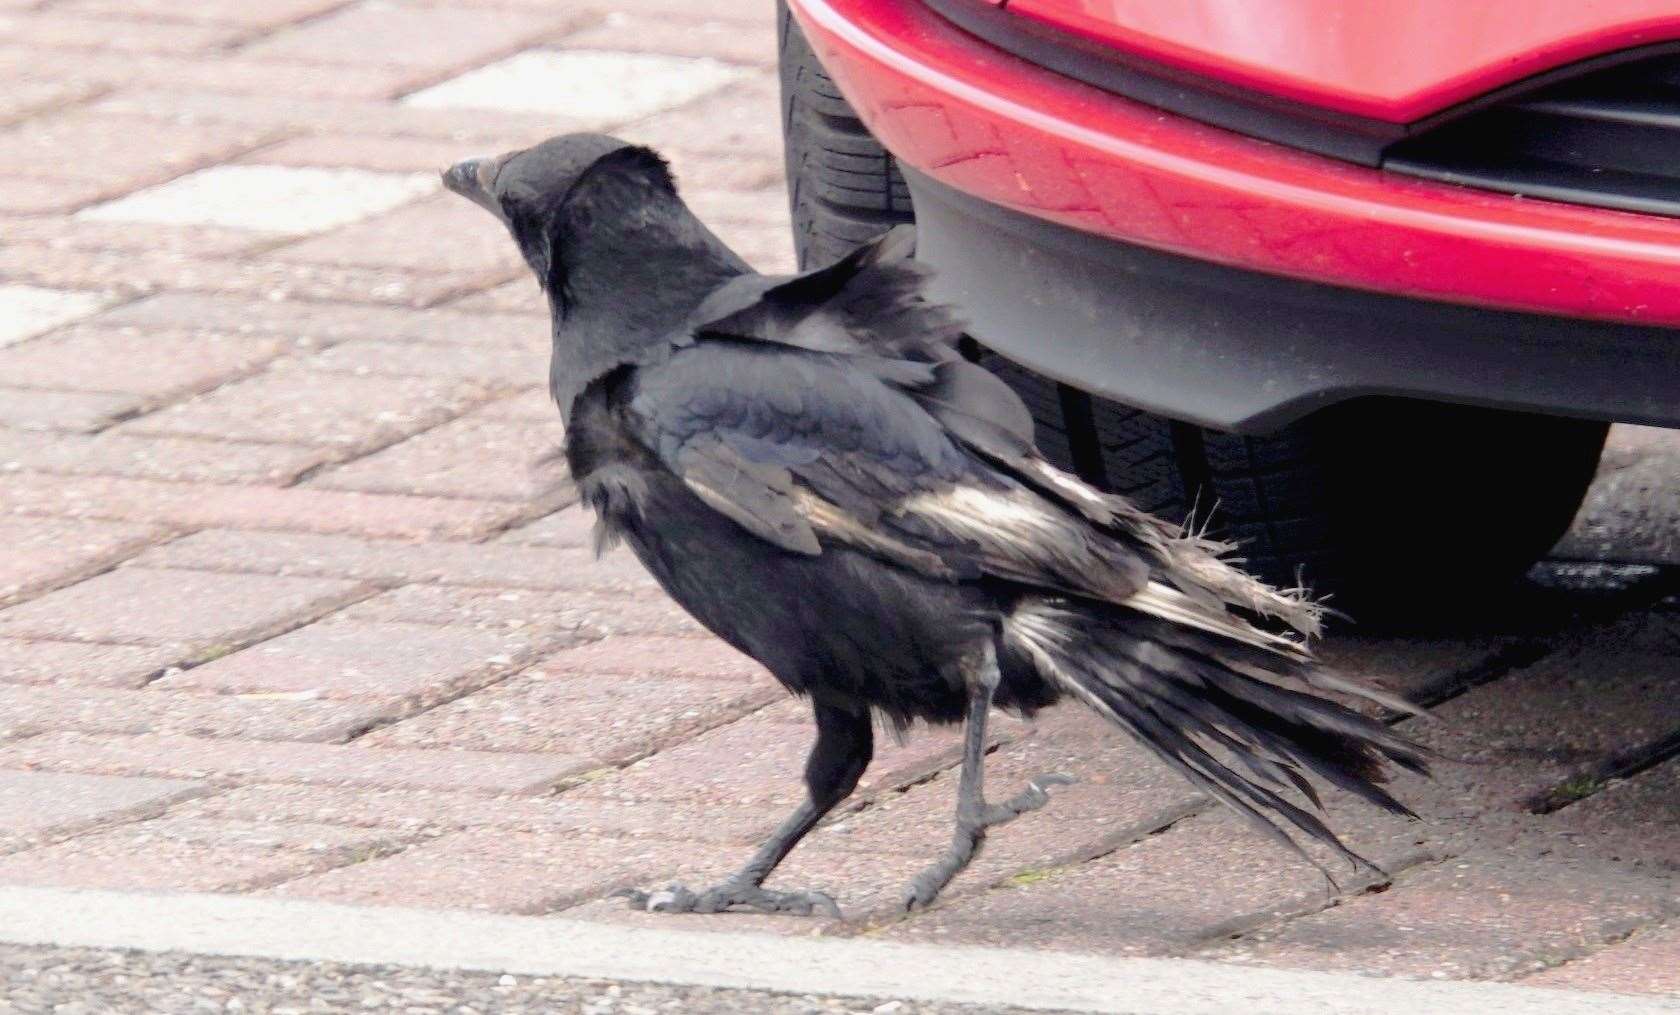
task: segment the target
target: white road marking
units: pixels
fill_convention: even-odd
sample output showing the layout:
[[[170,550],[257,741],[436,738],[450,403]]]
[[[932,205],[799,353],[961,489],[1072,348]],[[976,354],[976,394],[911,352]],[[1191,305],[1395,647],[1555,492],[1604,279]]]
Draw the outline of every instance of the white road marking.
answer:
[[[443,968],[878,998],[895,998],[1132,1015],[1372,1015],[1414,1011],[1440,1015],[1649,1015],[1680,1013],[1680,1000],[1544,989],[1508,984],[1402,980],[1169,959],[1116,958],[1058,952],[936,946],[853,939],[822,940],[742,933],[666,930],[593,924],[559,918],[347,906],[301,900],[197,894],[148,894],[0,886],[0,940],[12,943]]]

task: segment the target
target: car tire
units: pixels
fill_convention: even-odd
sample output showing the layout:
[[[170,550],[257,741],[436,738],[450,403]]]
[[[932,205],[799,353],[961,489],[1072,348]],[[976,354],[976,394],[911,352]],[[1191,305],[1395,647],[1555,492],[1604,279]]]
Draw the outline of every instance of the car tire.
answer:
[[[1233,540],[1248,568],[1277,585],[1301,584],[1350,606],[1454,602],[1521,573],[1563,535],[1595,471],[1608,424],[1482,408],[1393,399],[1361,399],[1324,409],[1273,434],[1239,435],[1183,423],[1091,395],[1042,376],[997,355],[979,349],[976,356],[1020,394],[1036,419],[1040,448],[1052,461],[1154,513]],[[889,153],[877,143],[835,87],[782,2],[780,9],[780,77],[788,189],[799,264],[804,271],[825,265],[893,225],[914,220],[909,192]]]
[[[786,169],[796,249],[801,271],[825,266],[892,226],[914,220],[908,188],[890,156],[867,131],[815,57],[784,2],[779,2],[780,76]]]

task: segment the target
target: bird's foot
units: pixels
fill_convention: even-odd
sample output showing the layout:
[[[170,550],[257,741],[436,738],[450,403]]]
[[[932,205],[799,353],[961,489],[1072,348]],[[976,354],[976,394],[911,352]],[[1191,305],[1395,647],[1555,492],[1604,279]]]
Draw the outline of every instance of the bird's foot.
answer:
[[[985,805],[977,817],[959,815],[952,844],[941,858],[917,874],[906,889],[902,898],[903,910],[910,911],[925,908],[933,902],[954,877],[972,861],[988,829],[1011,821],[1025,813],[1039,809],[1049,802],[1048,786],[1069,785],[1076,781],[1073,776],[1061,773],[1051,773],[1033,778],[1024,790],[1003,802]]]
[[[1048,773],[1032,779],[1021,792],[1003,802],[988,805],[982,813],[981,824],[986,828],[1004,824],[1024,814],[1044,807],[1050,800],[1048,787],[1071,785],[1077,781],[1074,776],[1064,773]]]
[[[715,913],[738,908],[744,908],[772,914],[806,915],[821,914],[837,919],[843,916],[834,898],[820,891],[776,891],[742,881],[728,881],[698,893],[676,883],[659,890],[622,889],[613,895],[627,899],[631,909],[670,913]]]

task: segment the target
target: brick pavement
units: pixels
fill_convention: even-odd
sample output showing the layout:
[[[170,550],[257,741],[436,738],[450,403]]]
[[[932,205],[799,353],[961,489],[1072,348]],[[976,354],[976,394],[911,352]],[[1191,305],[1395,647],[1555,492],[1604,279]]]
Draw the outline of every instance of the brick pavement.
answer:
[[[770,917],[662,918],[601,901],[613,887],[724,871],[794,798],[809,726],[761,671],[675,612],[625,554],[590,560],[588,524],[564,476],[533,467],[561,436],[543,393],[546,311],[495,223],[439,192],[434,170],[455,157],[529,143],[560,129],[609,129],[662,147],[695,205],[747,257],[768,270],[792,264],[781,188],[770,6],[603,0],[214,0],[7,0],[0,63],[0,541],[0,883],[233,892],[809,933],[812,921]],[[1003,829],[939,908],[906,920],[891,910],[895,888],[943,842],[954,780],[952,734],[922,732],[884,748],[858,799],[791,858],[775,883],[834,889],[851,918],[822,932],[1137,953],[1654,992],[1680,990],[1679,760],[1680,633],[1674,434],[1619,428],[1586,512],[1532,588],[1431,634],[1342,636],[1326,647],[1333,661],[1429,702],[1442,722],[1406,721],[1452,759],[1435,783],[1401,782],[1426,822],[1411,826],[1328,800],[1352,842],[1389,866],[1393,882],[1344,876],[1336,888],[1218,812],[1140,751],[1074,712],[999,726],[994,787],[1056,769],[1081,776],[1046,811]]]

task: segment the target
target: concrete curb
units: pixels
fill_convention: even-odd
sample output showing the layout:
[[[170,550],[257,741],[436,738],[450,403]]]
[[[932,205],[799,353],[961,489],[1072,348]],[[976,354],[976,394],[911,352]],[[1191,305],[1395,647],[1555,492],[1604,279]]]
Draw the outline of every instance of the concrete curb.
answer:
[[[1134,1015],[1352,1015],[1426,1010],[1433,1015],[1639,1015],[1680,1012],[1680,1000],[1532,988],[1508,984],[1397,980],[1171,959],[1112,958],[1056,952],[931,946],[864,940],[812,940],[756,934],[628,928],[553,918],[348,906],[308,901],[198,894],[146,894],[0,886],[0,942],[426,967],[693,985],[808,994],[894,998]]]

